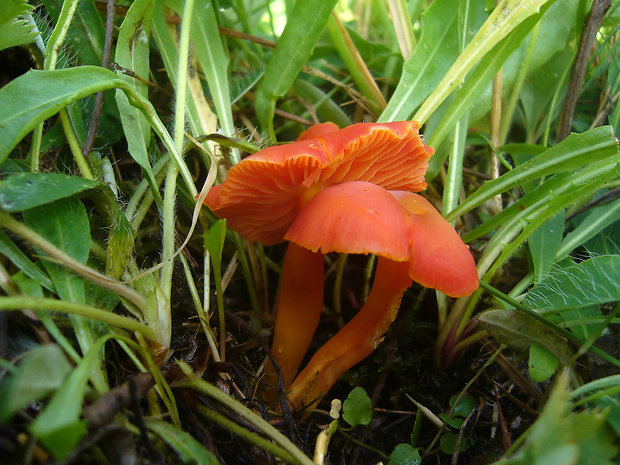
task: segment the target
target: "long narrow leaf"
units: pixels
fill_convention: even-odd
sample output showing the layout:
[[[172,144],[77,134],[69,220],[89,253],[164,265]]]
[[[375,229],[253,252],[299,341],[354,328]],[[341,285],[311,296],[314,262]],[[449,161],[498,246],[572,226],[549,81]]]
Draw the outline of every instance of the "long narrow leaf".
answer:
[[[274,139],[273,121],[276,99],[286,94],[292,85],[299,72],[312,53],[318,39],[326,25],[332,10],[338,0],[322,0],[318,1],[297,1],[285,27],[257,89],[255,103],[256,114],[263,127],[268,131],[270,136]]]
[[[618,142],[613,133],[613,129],[609,125],[578,134],[573,134],[559,144],[526,162],[500,177],[494,180],[487,182],[464,202],[446,216],[450,221],[469,211],[495,195],[529,181],[555,173],[577,169],[589,163],[604,159],[618,152]]]

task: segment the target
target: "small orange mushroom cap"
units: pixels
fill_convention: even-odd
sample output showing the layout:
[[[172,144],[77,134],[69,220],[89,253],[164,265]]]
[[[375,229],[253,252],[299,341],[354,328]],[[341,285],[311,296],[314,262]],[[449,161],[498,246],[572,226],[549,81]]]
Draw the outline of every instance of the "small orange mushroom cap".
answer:
[[[419,133],[419,123],[412,121],[388,123],[358,123],[339,130],[333,123],[325,123],[311,127],[294,143],[269,147],[248,157],[231,169],[225,182],[212,188],[206,198],[205,203],[217,216],[227,218],[229,226],[249,240],[272,244],[283,241],[285,233],[304,205],[317,193],[327,187],[356,180],[366,181],[391,190],[419,191],[426,188],[424,177],[433,150],[424,144]]]
[[[416,194],[402,191],[389,191],[372,183],[355,181],[326,188],[316,195],[299,214],[285,235],[285,239],[313,251],[367,254],[372,253],[399,262],[409,261],[409,277],[423,286],[436,289],[452,297],[469,295],[479,286],[475,262],[469,250],[454,229],[426,199]]]

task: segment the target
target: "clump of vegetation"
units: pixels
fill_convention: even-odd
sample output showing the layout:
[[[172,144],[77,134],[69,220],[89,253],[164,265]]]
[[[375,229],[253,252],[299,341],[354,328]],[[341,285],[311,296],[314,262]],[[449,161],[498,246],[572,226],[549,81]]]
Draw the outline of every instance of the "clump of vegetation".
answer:
[[[0,454],[4,463],[251,463],[332,464],[503,463],[616,463],[620,433],[619,329],[620,221],[618,130],[620,126],[620,2],[605,0],[502,0],[382,1],[124,0],[6,0],[0,18]],[[285,143],[300,139],[321,145],[326,128],[368,128],[359,122],[397,123],[414,130],[424,158],[417,181],[395,185],[392,177],[407,152],[372,145],[375,160],[342,182],[313,183],[342,176],[343,169],[287,171],[301,182],[286,199],[281,179],[269,173],[246,202],[257,212],[264,209],[280,232],[264,240],[225,220],[213,199],[232,168],[263,148],[290,158]],[[337,211],[370,230],[374,223],[354,209],[363,202],[389,206],[402,230],[410,233],[416,217],[432,213],[431,229],[403,236],[404,245],[430,248],[435,237],[452,237],[477,262],[463,288],[454,289],[465,262],[407,257],[360,244],[349,225],[342,248],[315,242],[308,229]],[[319,351],[363,308],[375,283],[396,289],[372,305],[385,313],[356,344],[357,358]],[[312,308],[315,320],[304,341],[286,340],[280,346],[300,353],[271,353],[275,319],[279,291],[288,307]],[[254,194],[261,190],[282,207],[313,206],[312,215],[293,236],[279,213]],[[303,236],[304,261],[304,267],[287,264],[285,242]],[[319,367],[315,384],[307,372],[295,383],[299,366]],[[376,262],[395,272],[374,280]],[[258,163],[246,182],[266,172]],[[354,142],[354,158],[366,149]],[[323,147],[319,159],[336,155]],[[329,228],[343,229],[340,216]],[[437,282],[432,270],[443,267]]]

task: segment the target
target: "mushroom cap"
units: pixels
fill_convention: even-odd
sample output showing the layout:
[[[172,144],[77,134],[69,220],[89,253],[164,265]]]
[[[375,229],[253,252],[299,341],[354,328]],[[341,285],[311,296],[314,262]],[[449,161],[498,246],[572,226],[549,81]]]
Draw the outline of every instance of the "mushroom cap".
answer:
[[[212,188],[204,201],[217,216],[227,219],[229,226],[249,240],[270,244],[281,242],[287,230],[304,205],[318,192],[326,187],[357,180],[370,182],[390,190],[420,191],[426,188],[424,177],[433,150],[424,144],[419,134],[419,123],[411,121],[387,123],[359,123],[340,130],[331,122],[310,127],[295,143],[269,147],[246,158],[231,169],[225,182]]]
[[[367,254],[372,253],[399,262],[409,261],[408,273],[410,278],[426,287],[433,288],[453,297],[469,295],[478,287],[478,275],[473,257],[455,230],[427,200],[414,193],[399,191],[390,191],[369,182],[355,181],[325,188],[312,199],[299,214],[285,235],[285,239],[313,251]]]
[[[452,297],[461,297],[469,295],[477,289],[479,285],[476,265],[469,249],[449,222],[444,219],[428,200],[421,196],[410,192],[398,191],[390,192],[399,202],[407,213],[410,242],[409,275],[415,281],[426,287],[436,289]]]
[[[407,219],[407,214],[394,196],[387,190],[372,183],[361,181],[354,181],[335,185],[322,190],[303,208],[286,233],[285,239],[310,250],[323,253],[338,252],[361,254],[373,253],[400,262],[409,260],[409,241]]]

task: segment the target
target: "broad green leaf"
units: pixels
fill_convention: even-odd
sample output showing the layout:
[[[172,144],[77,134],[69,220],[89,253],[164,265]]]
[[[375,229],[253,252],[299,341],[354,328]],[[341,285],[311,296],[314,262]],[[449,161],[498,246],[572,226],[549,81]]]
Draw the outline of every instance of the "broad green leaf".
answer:
[[[388,465],[419,465],[422,463],[422,459],[418,450],[409,444],[403,443],[397,445],[390,455]]]
[[[49,71],[42,71],[32,70],[9,83],[0,89],[0,162],[4,161],[12,149],[24,136],[40,123],[55,114],[71,102],[102,90],[119,87],[119,80],[113,72],[99,67],[77,67],[77,68]]]
[[[475,398],[469,395],[462,395],[457,404],[454,408],[452,416],[457,417],[461,417],[465,418],[472,412],[476,405],[476,401]],[[456,399],[456,396],[452,396],[449,401],[450,406],[452,407]]]
[[[34,208],[24,211],[24,220],[27,226],[36,231],[43,237],[69,255],[82,263],[86,263],[90,247],[90,227],[86,210],[82,202],[76,198],[71,197],[61,199],[47,205]],[[45,260],[44,265],[51,277],[58,294],[62,299],[80,303],[85,301],[83,280],[60,264]]]
[[[518,350],[524,351],[529,349],[530,345],[534,342],[539,344],[557,357],[565,365],[571,363],[572,353],[570,346],[567,340],[546,326],[521,311],[507,310],[492,310],[481,313],[478,318],[481,326],[489,332],[498,341]]]
[[[0,11],[0,50],[11,47],[31,43],[37,38],[38,32],[34,26],[28,23],[21,17],[29,13],[33,9],[26,0],[5,0]]]
[[[219,462],[213,454],[186,432],[177,428],[169,422],[159,420],[148,420],[147,427],[154,432],[170,445],[178,454],[183,463],[201,465],[219,465]]]
[[[299,72],[311,55],[317,41],[324,29],[337,0],[320,0],[311,2],[301,1],[296,3],[284,29],[257,89],[255,103],[256,114],[263,128],[267,130],[270,136],[274,138],[273,123],[273,117],[277,98],[286,94],[292,85]]]
[[[459,55],[459,26],[457,26],[460,0],[446,0],[438,2],[433,2],[421,16],[421,27],[422,35],[410,58],[405,62],[402,74],[397,87],[387,106],[378,121],[393,121],[409,119],[414,110],[430,93],[440,81]],[[483,2],[478,2],[478,8],[482,7]]]
[[[71,370],[71,366],[67,360],[62,350],[56,344],[46,344],[36,347],[25,356],[15,372],[10,375],[7,380],[2,383],[0,393],[0,424],[4,424],[18,411],[32,402],[46,397],[59,388],[66,377]]]
[[[153,2],[149,0],[138,0],[131,5],[120,28],[117,43],[115,61],[124,68],[133,72],[137,76],[147,80],[149,75],[149,45],[150,25],[153,12]],[[142,167],[154,193],[157,192],[153,171],[149,159],[148,148],[151,136],[151,128],[145,116],[136,108],[130,104],[128,96],[122,90],[117,89],[115,94],[118,107],[120,112],[121,120],[130,153],[133,159]],[[133,77],[127,76],[119,71],[117,75],[139,94],[148,99],[148,85]]]
[[[550,378],[554,374],[558,367],[559,361],[552,353],[536,342],[533,342],[530,347],[529,354],[528,367],[530,378],[535,382],[543,382]]]
[[[82,66],[69,69],[46,71],[30,71],[12,81],[0,89],[0,164],[21,139],[41,122],[53,115],[73,101],[102,90],[120,88],[130,95],[130,101],[144,113],[147,119],[175,160],[191,196],[195,196],[197,192],[191,175],[180,154],[178,154],[169,133],[157,115],[152,104],[111,71],[100,67],[90,66]]]
[[[468,242],[485,234],[501,226],[503,230],[514,224],[520,224],[523,228],[530,222],[534,221],[540,214],[549,211],[559,213],[562,209],[580,199],[585,199],[584,189],[591,196],[591,189],[586,188],[593,185],[595,191],[603,187],[605,182],[617,175],[618,167],[613,164],[618,163],[620,159],[616,156],[606,161],[594,163],[574,173],[567,172],[555,174],[535,189],[531,190],[517,201],[473,230],[463,236],[463,241]],[[561,247],[558,251],[566,255],[571,251]],[[547,218],[551,218],[554,214],[550,214]],[[495,236],[491,239],[495,241]]]
[[[97,366],[97,361],[99,352],[107,340],[113,337],[113,335],[106,335],[97,340],[78,365],[64,381],[42,413],[30,424],[29,431],[58,459],[62,459],[68,455],[86,432],[86,424],[80,417],[84,395],[86,391],[88,379],[92,369]]]
[[[559,172],[574,170],[594,161],[603,160],[618,152],[618,143],[610,126],[604,126],[579,134],[573,134],[560,143],[494,180],[485,182],[481,187],[464,202],[446,216],[447,220],[451,221],[496,195],[506,191],[528,181]]]
[[[440,450],[446,454],[452,455],[455,451],[458,439],[458,434],[449,432],[442,434],[440,440]],[[469,447],[468,440],[467,436],[462,436],[461,440],[459,444],[459,452],[463,452]]]
[[[372,403],[366,392],[363,388],[358,386],[351,391],[347,397],[343,405],[343,418],[352,426],[363,425],[367,425],[370,423],[373,414]]]
[[[24,221],[26,225],[73,258],[84,264],[88,259],[91,241],[90,227],[86,210],[82,202],[74,197],[67,197],[46,205],[24,211]],[[44,259],[43,264],[51,278],[57,293],[61,300],[79,303],[86,303],[85,280],[68,269],[61,264]],[[70,320],[83,353],[89,351],[95,340],[95,322],[79,315],[69,315]],[[106,382],[100,370],[93,369],[93,380],[99,391],[105,390]],[[103,366],[103,354],[99,354],[101,358],[99,366]]]
[[[540,282],[550,272],[551,268],[555,262],[555,258],[563,236],[564,228],[564,215],[562,211],[560,214],[556,215],[546,222],[529,237],[528,242],[534,268],[535,278],[535,282]]]
[[[60,173],[21,173],[7,177],[0,185],[0,208],[7,212],[18,212],[53,202],[99,186],[97,182],[75,176],[71,176]]]
[[[540,310],[555,310],[584,307],[594,304],[601,304],[620,300],[620,283],[617,279],[620,275],[620,255],[594,257],[572,266],[563,268],[554,273],[547,279],[542,281],[527,293],[523,302],[526,306]]]

